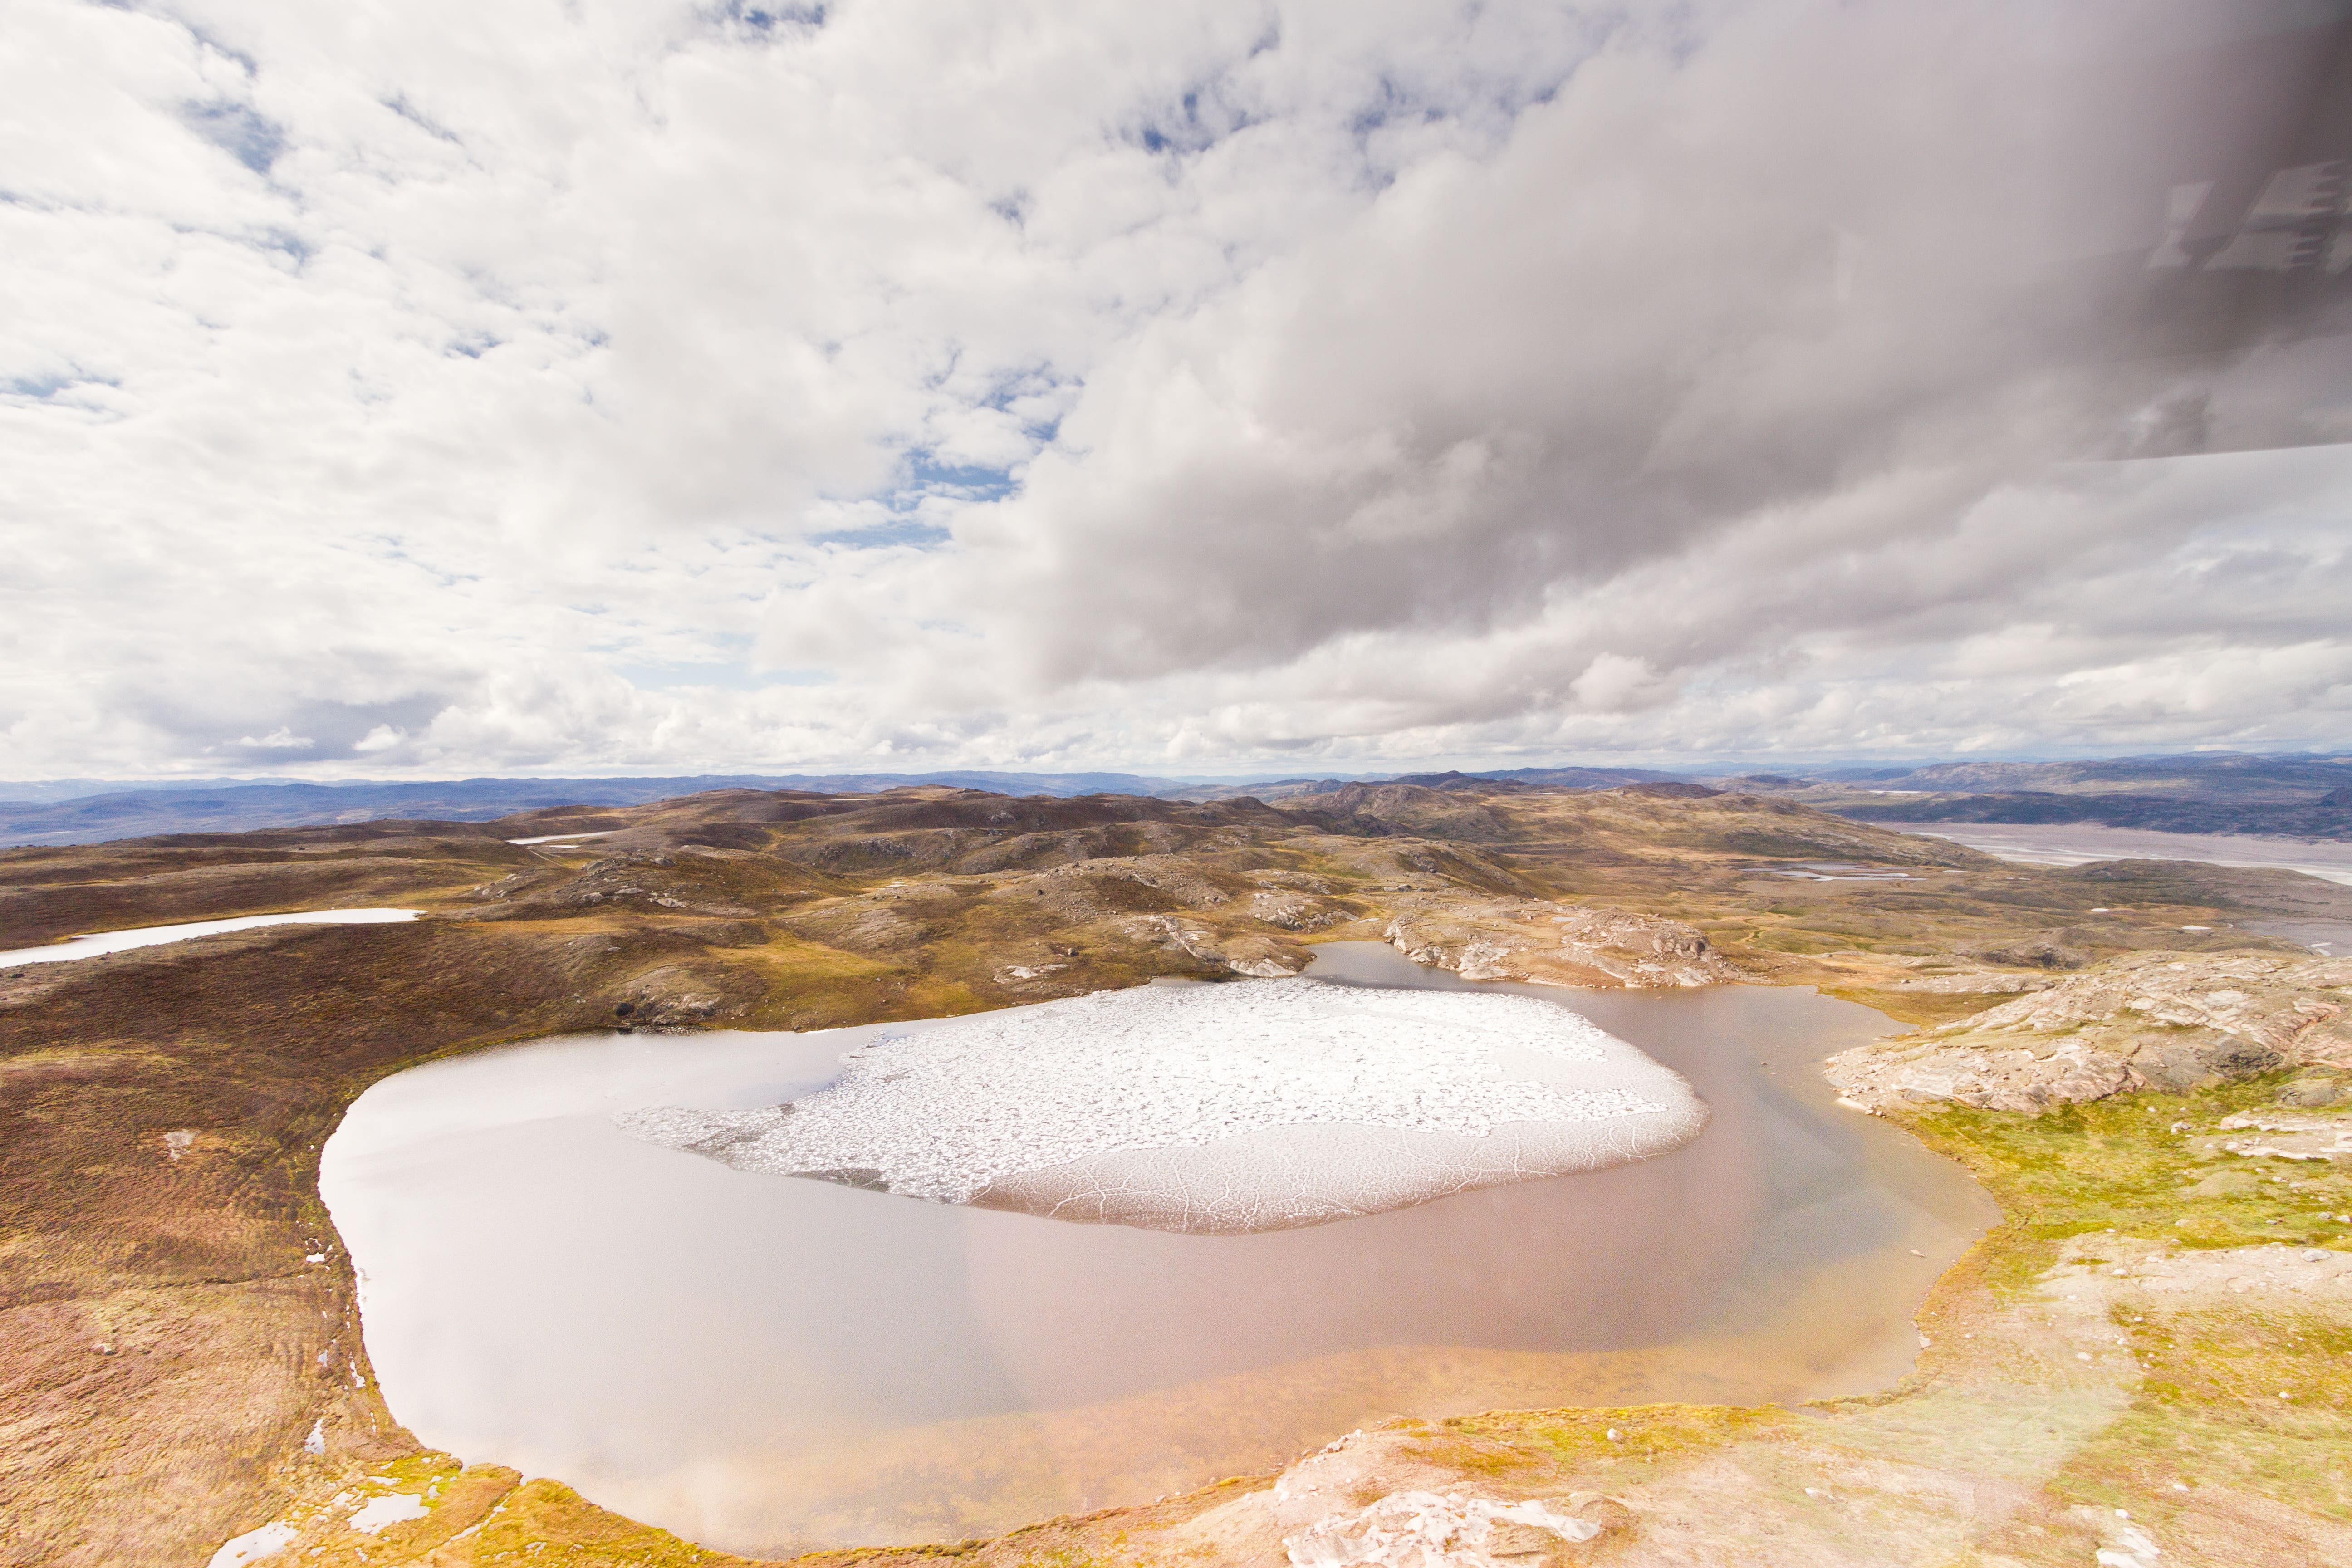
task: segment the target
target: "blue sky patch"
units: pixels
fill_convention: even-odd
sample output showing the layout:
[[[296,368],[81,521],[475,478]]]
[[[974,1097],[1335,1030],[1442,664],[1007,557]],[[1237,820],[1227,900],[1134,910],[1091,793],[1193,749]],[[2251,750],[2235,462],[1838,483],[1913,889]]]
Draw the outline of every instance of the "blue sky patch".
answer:
[[[283,127],[259,114],[248,105],[232,103],[188,104],[183,111],[184,121],[198,136],[228,153],[255,174],[266,176],[287,145]]]

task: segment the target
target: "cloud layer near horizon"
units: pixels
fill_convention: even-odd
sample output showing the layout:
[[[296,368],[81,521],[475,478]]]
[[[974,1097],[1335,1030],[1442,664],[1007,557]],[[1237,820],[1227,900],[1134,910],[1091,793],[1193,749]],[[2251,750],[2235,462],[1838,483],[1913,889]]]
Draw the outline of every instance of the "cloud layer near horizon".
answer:
[[[26,0],[0,48],[1,494],[0,722],[13,774],[1114,765],[1193,772],[1271,763],[2352,744],[2352,458],[2342,446],[2085,462],[2169,416],[2179,387],[2117,378],[2079,343],[2095,314],[2066,268],[2159,245],[2163,185],[2216,133],[2115,62],[2190,41],[2168,7],[1759,0],[1626,9],[1344,2],[1126,8],[854,3],[805,13],[703,5],[101,5]]]

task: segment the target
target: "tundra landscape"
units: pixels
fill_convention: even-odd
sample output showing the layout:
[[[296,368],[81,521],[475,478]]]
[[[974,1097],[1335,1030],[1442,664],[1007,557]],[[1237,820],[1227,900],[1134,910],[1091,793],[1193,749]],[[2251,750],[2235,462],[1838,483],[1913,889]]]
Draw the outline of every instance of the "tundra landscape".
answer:
[[[2325,1562],[2352,1542],[2352,1194],[2342,1128],[2352,1085],[2352,966],[2252,929],[2271,920],[2352,921],[2352,889],[2293,873],[2169,862],[2021,866],[1776,799],[1669,784],[1580,792],[1463,782],[1359,786],[1288,802],[1013,797],[933,786],[854,796],[730,790],[621,808],[550,809],[485,824],[388,822],[6,851],[0,927],[20,949],[81,931],[343,906],[419,908],[413,922],[274,926],[0,973],[6,1094],[8,1563],[202,1562],[237,1539],[317,1563],[719,1562],[723,1555],[593,1506],[562,1482],[424,1449],[381,1403],[360,1329],[351,1263],[317,1194],[318,1150],[367,1086],[414,1064],[551,1033],[818,1027],[958,1015],[1177,977],[1239,985],[1302,970],[1318,943],[1365,939],[1468,979],[1570,987],[1810,986],[1877,1009],[1888,1037],[1827,1064],[1846,1115],[1884,1117],[1963,1165],[2000,1204],[2000,1222],[1923,1295],[1916,1369],[1870,1394],[1784,1406],[1585,1406],[1377,1423],[1286,1465],[1152,1502],[1038,1521],[1008,1536],[822,1553],[824,1561],[1017,1563],[1376,1561],[1379,1542],[1427,1539],[1496,1561],[1750,1562],[2145,1561]]]
[[[2352,0],[1172,0],[1126,7],[1054,0],[9,0],[0,78],[0,1568],[2293,1568],[2352,1561]]]

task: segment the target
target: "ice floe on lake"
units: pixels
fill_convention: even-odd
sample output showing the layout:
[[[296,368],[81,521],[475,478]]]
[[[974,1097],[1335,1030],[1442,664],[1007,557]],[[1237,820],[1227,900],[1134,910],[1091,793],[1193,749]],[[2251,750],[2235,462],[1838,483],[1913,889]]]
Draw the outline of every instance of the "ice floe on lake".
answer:
[[[888,1033],[848,1056],[839,1082],[788,1104],[749,1110],[641,1110],[615,1118],[633,1135],[750,1171],[835,1179],[913,1197],[1171,1230],[1231,1234],[1291,1227],[1393,1209],[1468,1189],[1616,1165],[1680,1147],[1704,1128],[1707,1110],[1678,1075],[1558,1004],[1509,994],[1380,990],[1290,979],[1185,986],[1151,985],[940,1022],[915,1033]]]

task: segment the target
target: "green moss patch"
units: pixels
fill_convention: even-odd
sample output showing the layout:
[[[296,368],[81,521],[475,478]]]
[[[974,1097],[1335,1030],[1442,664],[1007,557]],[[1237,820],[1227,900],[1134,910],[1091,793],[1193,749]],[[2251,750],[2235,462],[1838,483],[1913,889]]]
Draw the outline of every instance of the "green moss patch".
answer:
[[[2286,1073],[2250,1080],[2183,1094],[2140,1093],[2064,1106],[2039,1116],[1951,1108],[1907,1120],[1929,1144],[1961,1160],[2000,1202],[2007,1219],[2000,1230],[2027,1246],[1993,1248],[2013,1259],[2001,1275],[2012,1285],[2042,1271],[2057,1255],[2050,1244],[2081,1234],[2109,1231],[2207,1248],[2278,1242],[2344,1247],[2352,1229],[2331,1217],[2352,1201],[2352,1179],[2320,1163],[2211,1154],[2206,1142],[2223,1118],[2239,1111],[2273,1107]]]

